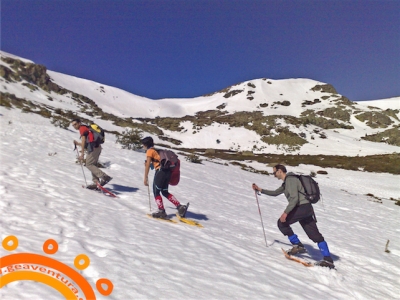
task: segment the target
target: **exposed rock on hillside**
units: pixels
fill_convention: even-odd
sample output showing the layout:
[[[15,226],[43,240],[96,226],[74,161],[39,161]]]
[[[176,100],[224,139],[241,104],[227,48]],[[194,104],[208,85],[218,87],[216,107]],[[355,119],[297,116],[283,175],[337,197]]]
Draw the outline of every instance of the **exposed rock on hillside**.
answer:
[[[144,107],[151,102],[153,113],[145,117],[139,116],[124,116],[125,112],[117,116],[109,112],[108,108],[118,108],[110,99],[107,94],[112,87],[105,88],[101,85],[91,82],[98,94],[88,94],[90,98],[81,94],[86,92],[86,88],[81,89],[81,93],[66,88],[51,79],[45,66],[35,64],[2,55],[0,65],[1,106],[18,108],[25,112],[36,113],[51,119],[53,124],[66,128],[70,119],[79,117],[86,122],[95,119],[110,120],[114,125],[125,128],[136,128],[148,133],[156,135],[162,140],[175,145],[184,145],[188,134],[202,135],[206,132],[207,136],[214,135],[212,139],[217,140],[216,147],[240,151],[262,152],[273,147],[284,153],[300,151],[305,144],[309,148],[323,145],[319,139],[325,139],[324,144],[335,142],[334,137],[344,133],[354,139],[394,145],[400,145],[398,140],[400,121],[398,115],[400,110],[390,109],[384,110],[374,107],[361,106],[338,93],[331,84],[318,84],[314,85],[316,81],[305,79],[275,80],[265,78],[239,83],[212,94],[213,98],[201,97],[193,101],[201,104],[192,105],[192,101],[182,102],[171,101],[173,109],[164,105],[163,101],[142,102]],[[235,139],[238,131],[249,140],[241,146]],[[92,95],[104,97],[107,103],[92,99]],[[221,136],[218,128],[224,128],[225,136]],[[178,117],[173,115],[176,110],[183,112]],[[359,122],[365,123],[371,130],[366,130]],[[187,109],[186,102],[190,106],[198,109]],[[157,116],[161,112],[165,112],[163,117]],[[10,92],[12,86],[16,94]],[[56,106],[67,101],[66,105]]]
[[[336,94],[337,94],[337,92],[335,88],[331,85],[330,84],[327,84],[323,85],[317,85],[310,90],[317,91],[319,91],[327,93]]]
[[[105,112],[91,99],[87,97],[64,88],[52,82],[45,66],[39,65],[32,63],[26,63],[20,60],[8,57],[1,56],[1,60],[8,64],[10,68],[0,64],[0,75],[7,82],[23,82],[22,85],[27,87],[32,91],[40,89],[51,94],[52,92],[59,95],[65,95],[75,101],[81,112],[93,117],[97,116],[103,119],[113,121],[115,125],[125,127],[138,128],[162,136],[163,132],[155,126],[147,124],[132,123],[132,120],[120,118]],[[60,122],[67,124],[71,119],[79,117],[85,122],[90,123],[89,119],[74,112],[60,109],[55,109],[51,106],[33,102],[30,100],[20,98],[10,93],[0,92],[1,98],[0,106],[9,107],[16,107],[25,112],[30,112],[39,114],[47,118],[52,118]],[[52,97],[48,96],[48,101],[53,101]]]
[[[328,119],[323,117],[328,115],[332,116],[336,114],[341,116],[342,119],[346,119],[346,115],[344,111],[341,111],[335,108],[329,108],[324,111],[318,113],[312,110],[307,110],[301,113],[301,119],[304,124],[312,124],[321,128],[326,129],[344,128],[345,129],[354,129],[353,125],[348,125],[338,121],[333,118]],[[316,115],[320,114],[321,116]]]
[[[386,143],[391,145],[400,146],[400,126],[393,127],[395,128],[385,130],[385,131],[376,134],[368,135],[364,136],[366,137],[362,137],[362,139],[375,142],[381,142]]]
[[[366,120],[366,124],[372,128],[386,128],[394,122],[386,115],[386,114],[378,112],[365,112],[355,116],[359,121],[365,122]]]

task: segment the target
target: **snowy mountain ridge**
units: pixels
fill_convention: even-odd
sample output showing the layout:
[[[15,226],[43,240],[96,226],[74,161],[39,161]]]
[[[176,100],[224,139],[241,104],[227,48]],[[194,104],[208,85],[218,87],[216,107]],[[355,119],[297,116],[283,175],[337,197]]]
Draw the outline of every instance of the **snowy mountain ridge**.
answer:
[[[153,198],[143,184],[144,153],[121,149],[113,135],[108,136],[100,160],[106,167],[106,172],[114,178],[106,187],[119,197],[114,199],[80,187],[85,183],[81,167],[76,161],[72,143],[79,135],[77,131],[65,130],[51,125],[47,119],[33,113],[23,113],[19,110],[0,107],[1,162],[0,185],[0,230],[2,239],[12,235],[18,237],[18,248],[12,252],[0,247],[0,258],[10,254],[29,253],[44,255],[42,248],[45,241],[51,238],[58,243],[58,251],[50,257],[72,267],[77,254],[86,254],[90,259],[90,265],[80,273],[94,289],[97,299],[250,299],[397,299],[399,294],[400,246],[400,226],[399,209],[390,198],[399,200],[399,175],[325,168],[328,174],[316,176],[324,199],[314,206],[319,228],[329,244],[337,271],[317,267],[308,268],[286,259],[280,250],[290,248],[288,240],[279,231],[275,223],[288,203],[283,195],[276,197],[258,196],[267,244],[266,248],[257,202],[251,186],[253,182],[266,189],[277,189],[282,183],[273,177],[247,172],[237,166],[206,161],[198,165],[181,159],[181,183],[169,189],[181,203],[191,202],[187,217],[202,223],[204,229],[181,224],[170,224],[147,218],[146,213],[156,208]],[[64,299],[57,290],[37,281],[23,280],[10,283],[0,289],[1,300],[28,299]],[[298,223],[293,228],[308,251],[306,258],[313,262],[322,258],[317,246],[309,239]],[[102,296],[95,288],[98,278],[106,278],[112,281],[114,289],[108,297]],[[289,171],[306,174],[319,169],[315,166],[303,164],[297,167],[288,166]],[[252,167],[271,172],[271,167],[253,161]],[[177,210],[164,198],[167,213],[172,216]],[[84,168],[86,178],[90,181],[90,173]],[[8,270],[3,267],[0,280]],[[152,185],[152,172],[149,179]]]
[[[400,153],[399,127],[400,123],[400,97],[388,99],[356,103],[337,93],[333,87],[324,83],[308,79],[286,79],[282,80],[258,79],[247,81],[225,89],[210,95],[188,99],[169,99],[153,100],[128,93],[120,89],[48,70],[43,67],[1,51],[0,65],[2,73],[0,88],[3,100],[8,100],[13,105],[9,95],[13,95],[23,107],[36,106],[36,110],[47,110],[48,117],[63,117],[74,114],[86,119],[95,120],[108,131],[121,132],[124,128],[137,126],[147,134],[155,135],[155,139],[171,145],[186,148],[199,148],[228,149],[236,151],[251,151],[255,153],[274,153],[344,155],[348,156],[395,153]]]
[[[78,164],[72,141],[79,138],[79,133],[68,126],[71,119],[76,116],[94,121],[110,131],[120,132],[132,124],[142,126],[144,133],[153,135],[157,142],[176,144],[160,139],[166,137],[182,138],[182,146],[214,147],[219,137],[224,148],[237,143],[245,149],[249,139],[260,140],[258,122],[264,123],[265,131],[271,126],[284,132],[283,123],[295,123],[301,118],[295,109],[288,118],[285,108],[301,107],[304,101],[311,101],[306,106],[320,105],[319,111],[338,106],[353,107],[343,99],[321,91],[308,91],[317,82],[306,80],[270,81],[262,79],[239,84],[212,95],[183,101],[179,99],[151,100],[93,82],[60,74],[60,78],[40,66],[2,54],[0,62],[0,84],[2,100],[0,110],[1,161],[0,184],[0,229],[2,241],[9,236],[18,237],[18,247],[12,251],[0,246],[0,257],[16,254],[30,253],[44,255],[44,242],[52,238],[58,245],[58,251],[50,257],[74,269],[74,260],[79,253],[90,257],[89,267],[78,271],[93,289],[97,299],[330,299],[397,299],[399,294],[400,246],[399,189],[400,174],[377,173],[326,167],[321,174],[317,161],[327,157],[315,156],[315,163],[287,164],[288,171],[305,174],[315,173],[323,198],[314,208],[320,230],[328,243],[337,271],[316,267],[308,268],[286,259],[280,250],[290,248],[289,240],[279,232],[276,223],[288,203],[284,195],[276,197],[256,196],[251,188],[252,182],[272,191],[283,183],[272,176],[267,176],[276,160],[265,154],[269,164],[256,161],[251,155],[245,163],[265,174],[247,172],[239,165],[215,158],[195,164],[185,160],[181,150],[181,180],[178,186],[169,188],[181,203],[191,202],[187,217],[202,223],[204,229],[181,224],[170,224],[148,218],[145,214],[157,209],[150,191],[143,183],[145,153],[123,149],[116,141],[117,134],[107,134],[100,161],[113,180],[105,186],[117,195],[116,199],[82,188],[90,178],[90,172]],[[315,138],[311,153],[347,151],[349,155],[398,152],[398,147],[347,136],[348,129],[323,129],[328,135],[326,139]],[[0,298],[5,300],[24,299],[63,299],[59,291],[36,280],[16,280],[0,287]],[[347,125],[359,123],[358,127],[369,133],[395,129],[397,114],[390,101],[383,100],[377,104],[389,105],[388,117],[391,122],[386,128],[371,128],[365,123],[377,124],[372,115],[366,121],[354,120],[329,123]],[[321,259],[321,253],[297,223],[292,227],[307,249],[306,259],[316,261]],[[286,92],[277,87],[290,84],[304,94],[320,95],[318,98],[276,100]],[[115,285],[109,297],[102,296],[96,288],[96,282],[101,278],[107,278]],[[275,99],[262,109],[261,90],[272,88]],[[67,131],[50,123],[57,118],[66,120]],[[248,109],[242,102],[250,106],[258,102],[256,111],[234,111],[237,107]],[[177,210],[164,198],[167,213],[172,217]],[[11,273],[12,265],[0,269],[0,280]],[[264,151],[287,153],[282,149],[268,144]],[[374,109],[357,107],[362,112],[381,112],[388,108]],[[343,135],[337,147],[332,143],[331,135],[339,139],[341,130]],[[395,165],[397,154],[384,156]],[[156,117],[168,110],[174,117]],[[315,130],[322,127],[297,124]],[[278,119],[282,130],[277,127],[274,119]],[[135,110],[142,117],[133,118]],[[13,266],[16,271],[24,262]],[[299,152],[306,152],[305,143]],[[149,178],[152,185],[152,172]]]

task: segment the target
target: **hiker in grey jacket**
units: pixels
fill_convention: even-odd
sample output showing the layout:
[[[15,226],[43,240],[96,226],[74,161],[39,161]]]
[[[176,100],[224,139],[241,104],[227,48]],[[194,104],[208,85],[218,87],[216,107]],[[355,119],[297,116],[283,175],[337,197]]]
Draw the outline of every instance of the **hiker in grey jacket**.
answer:
[[[273,167],[273,173],[276,178],[285,182],[276,190],[267,190],[259,187],[253,183],[252,187],[254,190],[270,196],[277,196],[284,193],[288,201],[288,203],[277,224],[280,231],[286,236],[287,236],[294,247],[286,252],[290,255],[305,253],[306,249],[292,229],[290,225],[294,223],[299,222],[309,238],[314,242],[318,244],[319,249],[324,257],[324,259],[318,263],[319,265],[334,268],[334,264],[329,251],[328,245],[319,231],[317,226],[313,208],[311,203],[304,197],[305,191],[300,181],[297,177],[289,175],[296,175],[293,173],[287,173],[285,166],[279,164]]]

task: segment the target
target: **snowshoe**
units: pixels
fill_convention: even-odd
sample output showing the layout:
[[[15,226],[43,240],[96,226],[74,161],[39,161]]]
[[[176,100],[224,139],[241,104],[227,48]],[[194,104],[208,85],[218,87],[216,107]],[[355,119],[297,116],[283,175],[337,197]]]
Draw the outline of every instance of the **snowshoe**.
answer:
[[[315,263],[316,266],[327,267],[331,269],[335,269],[335,266],[331,257],[324,257],[324,259]]]
[[[96,183],[93,183],[88,185],[87,184],[86,188],[92,190],[98,190],[98,187]]]
[[[100,185],[103,186],[105,185],[113,179],[113,178],[107,175],[103,176],[100,180]]]
[[[286,251],[288,255],[295,255],[300,254],[308,252],[307,251],[302,243],[300,243],[298,244],[293,246],[292,249]]]
[[[168,219],[168,217],[165,211],[166,210],[159,210],[158,212],[152,213],[152,216],[153,218]]]
[[[181,218],[184,218],[188,209],[189,203],[186,205],[178,205],[177,210],[178,208],[178,213]]]

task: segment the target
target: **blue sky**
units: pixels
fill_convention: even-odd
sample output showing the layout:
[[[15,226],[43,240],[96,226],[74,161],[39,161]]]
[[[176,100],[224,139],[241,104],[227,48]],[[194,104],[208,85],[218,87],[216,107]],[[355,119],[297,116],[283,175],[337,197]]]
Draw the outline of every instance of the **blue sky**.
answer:
[[[101,0],[70,1],[52,0],[1,0],[1,50],[30,59],[54,71],[88,79],[123,89],[135,94],[155,99],[176,97],[181,98],[201,96],[243,81],[260,78],[280,79],[285,78],[308,78],[332,84],[338,92],[353,100],[367,100],[400,96],[400,1],[341,0],[301,1],[282,0],[278,1],[248,0],[149,0],[145,1]]]

